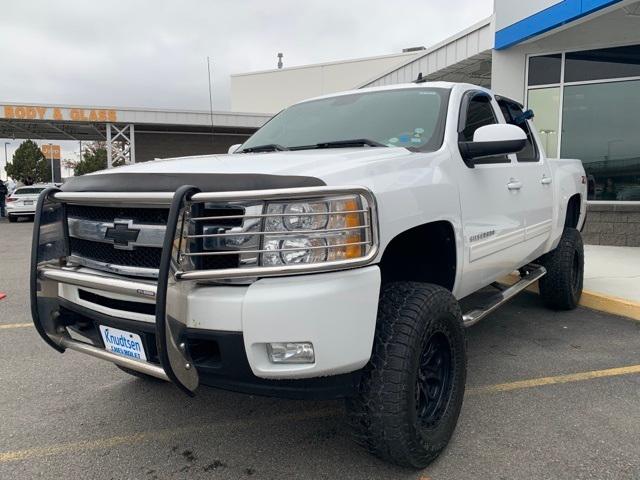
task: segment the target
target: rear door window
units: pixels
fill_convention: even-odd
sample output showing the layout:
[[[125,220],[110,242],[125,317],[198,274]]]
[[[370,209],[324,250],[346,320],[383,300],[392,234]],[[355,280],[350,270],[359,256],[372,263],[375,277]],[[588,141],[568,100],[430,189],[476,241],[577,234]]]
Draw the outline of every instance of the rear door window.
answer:
[[[516,154],[517,160],[519,162],[536,162],[540,159],[539,154],[529,123],[524,117],[524,113],[521,107],[515,102],[503,99],[500,99],[498,102],[506,122],[509,124],[516,125],[524,131],[527,137],[526,145],[524,149]]]
[[[21,189],[17,189],[13,194],[17,196],[22,195],[37,195],[41,193],[44,189],[45,188],[19,188]]]

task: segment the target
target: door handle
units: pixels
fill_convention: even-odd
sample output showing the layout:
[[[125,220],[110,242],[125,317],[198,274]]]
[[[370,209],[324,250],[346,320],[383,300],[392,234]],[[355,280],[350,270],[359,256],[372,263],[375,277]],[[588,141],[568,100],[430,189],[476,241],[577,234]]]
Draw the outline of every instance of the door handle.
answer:
[[[544,174],[541,180],[541,184],[544,185],[548,185],[552,183],[552,178],[545,175]]]
[[[518,181],[520,180],[514,179],[512,178],[508,184],[507,185],[508,189],[511,190],[520,190],[522,187],[522,182]]]

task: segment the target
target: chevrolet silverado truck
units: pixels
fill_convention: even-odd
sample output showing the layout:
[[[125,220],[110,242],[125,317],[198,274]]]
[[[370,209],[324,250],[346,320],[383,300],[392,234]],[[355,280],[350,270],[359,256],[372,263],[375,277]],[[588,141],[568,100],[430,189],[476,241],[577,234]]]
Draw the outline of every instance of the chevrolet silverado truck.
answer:
[[[379,457],[400,465],[421,468],[433,461],[449,442],[461,410],[466,378],[466,329],[537,280],[542,301],[551,309],[573,309],[580,299],[583,281],[583,246],[579,232],[585,220],[586,178],[580,160],[547,159],[528,112],[517,102],[470,84],[420,82],[351,91],[299,102],[276,115],[242,145],[233,146],[228,154],[165,159],[121,167],[72,179],[59,188],[49,188],[39,196],[34,229],[31,272],[32,318],[42,339],[59,352],[73,350],[111,362],[131,375],[165,379],[192,396],[200,384],[247,393],[295,398],[344,398],[357,442]],[[517,274],[510,286],[497,282],[510,273]]]

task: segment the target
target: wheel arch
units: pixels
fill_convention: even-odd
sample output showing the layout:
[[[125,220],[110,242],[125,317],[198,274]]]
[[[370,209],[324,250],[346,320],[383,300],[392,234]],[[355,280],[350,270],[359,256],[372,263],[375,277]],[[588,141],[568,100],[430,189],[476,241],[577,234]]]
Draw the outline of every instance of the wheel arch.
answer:
[[[412,281],[439,285],[450,291],[454,289],[458,264],[455,231],[454,227],[449,221],[441,220],[415,226],[398,234],[388,243],[381,257],[380,266],[383,284],[396,281]]]
[[[580,193],[576,193],[568,199],[565,215],[564,227],[574,228],[577,229],[580,222],[581,208],[582,201]]]

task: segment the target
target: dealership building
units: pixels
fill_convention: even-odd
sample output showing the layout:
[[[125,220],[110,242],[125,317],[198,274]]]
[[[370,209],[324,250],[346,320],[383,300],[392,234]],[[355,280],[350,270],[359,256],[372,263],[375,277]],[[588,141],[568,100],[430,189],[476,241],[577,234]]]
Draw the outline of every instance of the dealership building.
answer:
[[[407,51],[400,54],[232,75],[231,81],[232,109],[273,113],[299,100],[336,91],[411,82],[421,73],[428,79],[471,83],[489,87],[498,93],[519,101],[535,112],[534,122],[549,157],[581,158],[589,178],[589,220],[585,237],[589,243],[640,246],[640,2],[617,0],[529,0],[525,2],[509,0],[496,0],[492,16],[433,46]]]

